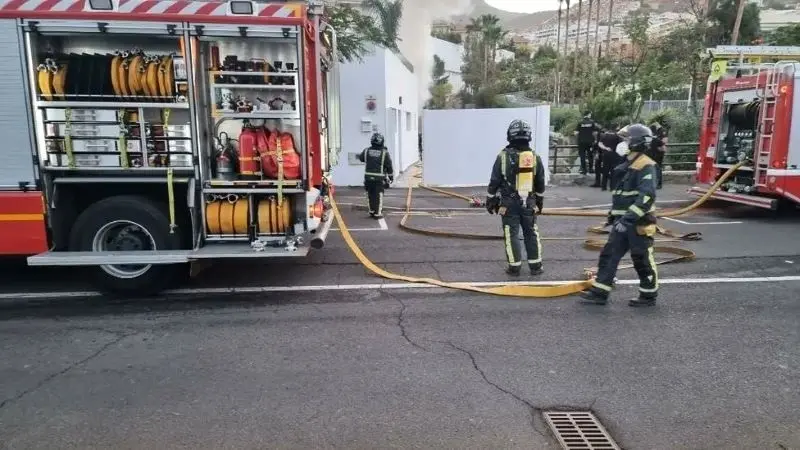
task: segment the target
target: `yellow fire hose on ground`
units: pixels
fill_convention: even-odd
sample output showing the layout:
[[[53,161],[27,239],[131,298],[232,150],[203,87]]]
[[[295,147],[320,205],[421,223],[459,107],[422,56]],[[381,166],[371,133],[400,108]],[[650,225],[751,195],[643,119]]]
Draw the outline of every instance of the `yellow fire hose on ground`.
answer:
[[[366,256],[351,235],[333,198],[331,202],[333,211],[343,237],[350,250],[363,266],[378,276],[392,280],[425,284],[446,288],[503,296],[534,298],[553,298],[575,294],[590,287],[591,280],[549,285],[540,283],[533,285],[522,285],[512,284],[490,288],[474,286],[469,283],[450,282],[429,278],[422,278],[393,273],[379,267]],[[444,232],[413,227],[408,224],[411,210],[412,192],[413,188],[409,186],[406,198],[405,213],[400,222],[401,229],[419,234],[438,237],[451,237],[486,240],[502,239],[502,236]],[[705,194],[690,205],[661,213],[658,217],[673,217],[682,215],[696,209],[706,202],[720,186],[742,166],[747,162],[744,161],[730,168]],[[678,247],[656,245],[653,250],[657,253],[671,253],[676,257],[657,263],[664,264],[692,260],[696,254],[690,250]],[[542,215],[580,217],[607,217],[607,211],[574,209],[576,210],[545,210]],[[699,240],[700,235],[696,233],[678,235],[660,227],[659,234],[670,236],[670,239],[658,239],[657,242],[674,242],[682,240]],[[584,240],[584,248],[600,251],[606,242],[582,238],[543,238],[543,240]],[[424,187],[426,189],[471,202],[472,198],[436,188]],[[589,227],[589,233],[607,234],[602,226]],[[592,269],[584,269],[585,276]],[[627,264],[619,269],[633,267]]]

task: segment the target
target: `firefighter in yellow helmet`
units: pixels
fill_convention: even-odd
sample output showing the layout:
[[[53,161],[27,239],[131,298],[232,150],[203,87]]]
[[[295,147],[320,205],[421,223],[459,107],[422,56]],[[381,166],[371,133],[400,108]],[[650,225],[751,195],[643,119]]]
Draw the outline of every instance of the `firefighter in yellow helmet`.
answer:
[[[535,209],[541,214],[545,187],[545,179],[544,168],[540,158],[531,148],[532,131],[530,125],[522,120],[513,120],[509,126],[507,132],[508,146],[500,152],[494,163],[489,183],[486,206],[490,214],[498,213],[502,219],[505,251],[508,265],[506,272],[511,275],[520,275],[522,260],[518,235],[521,226],[524,238],[527,262],[532,275],[542,274],[542,246],[536,222]]]
[[[651,129],[641,124],[635,124],[627,127],[625,140],[630,151],[625,162],[615,168],[612,202],[612,208],[609,214],[608,224],[613,226],[607,242],[600,255],[597,276],[593,281],[591,288],[581,293],[582,303],[605,305],[610,295],[619,263],[623,256],[629,251],[636,271],[640,280],[638,298],[630,301],[629,306],[651,306],[655,304],[659,286],[657,268],[653,253],[654,236],[656,232],[656,218],[654,214],[656,197],[656,162],[644,154],[649,150],[653,136]]]

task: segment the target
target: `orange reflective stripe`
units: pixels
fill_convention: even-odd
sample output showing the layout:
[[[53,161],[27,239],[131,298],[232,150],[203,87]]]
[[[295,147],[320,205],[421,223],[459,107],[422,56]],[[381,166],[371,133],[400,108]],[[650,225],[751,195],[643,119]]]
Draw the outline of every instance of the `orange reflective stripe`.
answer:
[[[44,221],[44,214],[0,214],[0,222],[25,221]]]

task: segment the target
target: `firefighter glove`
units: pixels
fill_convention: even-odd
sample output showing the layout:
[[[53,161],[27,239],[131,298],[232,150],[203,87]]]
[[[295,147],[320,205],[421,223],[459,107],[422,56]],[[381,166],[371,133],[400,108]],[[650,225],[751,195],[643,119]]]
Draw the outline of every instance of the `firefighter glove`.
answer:
[[[485,204],[486,209],[490,214],[494,214],[498,212],[500,205],[500,201],[499,197],[495,196],[487,196]]]
[[[541,214],[543,209],[543,197],[539,196],[537,196],[536,199],[536,207],[538,210],[538,214]]]
[[[621,219],[614,224],[613,231],[617,232],[622,234],[627,232],[627,226]]]

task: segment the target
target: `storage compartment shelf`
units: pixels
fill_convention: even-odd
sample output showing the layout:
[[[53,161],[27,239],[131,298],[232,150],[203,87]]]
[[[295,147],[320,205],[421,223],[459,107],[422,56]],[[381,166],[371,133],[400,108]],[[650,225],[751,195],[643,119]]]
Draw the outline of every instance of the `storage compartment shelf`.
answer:
[[[188,103],[173,103],[133,102],[97,102],[89,101],[85,102],[77,101],[39,101],[37,105],[40,108],[66,108],[99,109],[113,109],[136,108],[161,109],[189,109]]]
[[[298,111],[264,111],[242,112],[230,112],[218,110],[214,110],[212,113],[212,117],[219,119],[241,120],[248,119],[263,119],[286,120],[300,120],[300,116]]]
[[[221,84],[215,83],[211,85],[218,89],[232,89],[230,90],[242,89],[273,90],[296,91],[296,85],[285,85],[263,84]]]

